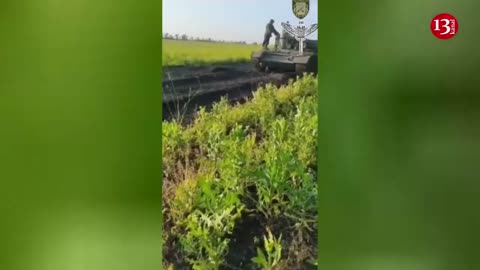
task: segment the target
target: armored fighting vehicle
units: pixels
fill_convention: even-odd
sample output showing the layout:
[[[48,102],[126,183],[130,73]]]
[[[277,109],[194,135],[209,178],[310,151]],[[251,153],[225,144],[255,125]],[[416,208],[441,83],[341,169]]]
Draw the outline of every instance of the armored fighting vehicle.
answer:
[[[277,38],[275,42],[275,47],[273,50],[263,49],[252,54],[252,62],[257,71],[264,72],[272,71],[281,72],[296,72],[298,73],[309,72],[317,73],[317,54],[318,48],[316,40],[305,40],[303,43],[303,53],[299,53],[300,42],[287,33],[284,32],[281,38]]]

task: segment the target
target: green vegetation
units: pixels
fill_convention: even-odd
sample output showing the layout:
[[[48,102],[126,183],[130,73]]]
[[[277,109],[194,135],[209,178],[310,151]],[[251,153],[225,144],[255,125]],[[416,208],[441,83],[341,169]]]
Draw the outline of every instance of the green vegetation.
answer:
[[[245,103],[232,106],[225,99],[214,105],[209,113],[202,107],[191,125],[183,126],[174,121],[163,123],[163,167],[164,269],[184,269],[188,266],[196,270],[247,269],[304,269],[308,261],[315,260],[317,244],[316,228],[317,204],[316,162],[317,118],[317,79],[310,74],[279,88],[269,85],[255,92],[253,98]]]
[[[162,47],[163,66],[190,65],[195,65],[217,63],[225,63],[246,62],[250,60],[251,53],[261,48],[259,45],[251,45],[232,43],[225,43],[213,42],[197,41],[177,40],[163,39],[163,49]]]
[[[281,260],[281,252],[282,248],[281,241],[281,235],[279,239],[275,239],[275,238],[270,230],[267,230],[268,234],[268,238],[264,235],[264,247],[267,253],[267,258],[261,248],[257,248],[257,253],[258,253],[257,257],[253,258],[252,261],[261,267],[266,270],[273,270],[278,265]]]

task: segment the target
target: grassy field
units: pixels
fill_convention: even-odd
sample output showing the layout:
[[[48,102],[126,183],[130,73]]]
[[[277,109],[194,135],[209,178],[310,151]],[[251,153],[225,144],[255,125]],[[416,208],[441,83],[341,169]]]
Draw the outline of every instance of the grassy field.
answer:
[[[230,269],[266,269],[287,270],[303,269],[316,259],[317,247],[316,227],[317,207],[316,157],[317,139],[317,79],[310,75],[280,88],[270,85],[258,90],[250,101],[232,107],[225,99],[215,105],[210,112],[200,109],[194,123],[184,127],[174,122],[163,122],[163,213],[164,269],[190,269],[207,270]]]
[[[219,43],[195,41],[172,40],[164,39],[162,53],[163,61],[162,66],[189,65],[193,65],[215,63],[223,63],[242,62],[249,61],[252,52],[260,49],[261,45],[248,45],[228,43]]]

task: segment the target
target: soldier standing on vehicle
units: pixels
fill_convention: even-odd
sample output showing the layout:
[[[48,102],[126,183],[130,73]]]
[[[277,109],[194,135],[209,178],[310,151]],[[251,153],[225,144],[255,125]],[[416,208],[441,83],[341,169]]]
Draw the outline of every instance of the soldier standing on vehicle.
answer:
[[[280,36],[279,34],[275,29],[273,25],[274,21],[272,18],[269,23],[266,26],[266,31],[264,36],[263,47],[263,48],[267,49],[268,45],[269,45],[269,41],[272,35],[272,33],[274,34],[278,37]]]

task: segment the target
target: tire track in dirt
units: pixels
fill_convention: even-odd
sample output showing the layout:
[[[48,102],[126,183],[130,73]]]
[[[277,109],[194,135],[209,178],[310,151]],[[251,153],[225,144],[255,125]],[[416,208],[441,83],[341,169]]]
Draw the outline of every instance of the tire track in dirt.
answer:
[[[287,83],[290,78],[295,78],[297,73],[263,73],[255,71],[253,67],[249,62],[245,64],[237,64],[217,66],[197,67],[164,67],[163,72],[162,94],[163,96],[163,120],[169,120],[173,118],[188,120],[197,109],[198,107],[203,106],[208,109],[214,103],[226,96],[230,102],[241,102],[252,95],[259,87],[268,83],[272,83],[278,86]]]

